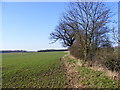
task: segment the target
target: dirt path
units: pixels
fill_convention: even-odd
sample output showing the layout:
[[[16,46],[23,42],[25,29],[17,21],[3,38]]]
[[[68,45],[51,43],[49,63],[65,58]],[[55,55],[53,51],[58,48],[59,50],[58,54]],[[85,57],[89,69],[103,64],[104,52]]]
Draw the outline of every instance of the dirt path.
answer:
[[[79,81],[81,81],[79,79],[80,77],[76,69],[76,65],[74,64],[70,64],[67,62],[66,62],[64,58],[66,55],[60,59],[61,63],[62,70],[64,71],[66,78],[66,80],[67,86],[65,87],[70,88],[83,88],[83,86],[81,86]]]

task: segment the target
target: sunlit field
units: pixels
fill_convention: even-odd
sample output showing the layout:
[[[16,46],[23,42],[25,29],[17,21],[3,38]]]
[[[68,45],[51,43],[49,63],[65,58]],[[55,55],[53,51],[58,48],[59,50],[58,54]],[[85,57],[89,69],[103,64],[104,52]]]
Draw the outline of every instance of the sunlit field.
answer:
[[[3,88],[36,88],[42,88],[40,87],[47,88],[45,87],[52,88],[60,88],[64,87],[65,83],[64,73],[61,71],[60,66],[60,57],[61,57],[66,53],[62,52],[36,52],[34,53],[4,53],[2,57],[2,75],[3,81],[2,79]]]

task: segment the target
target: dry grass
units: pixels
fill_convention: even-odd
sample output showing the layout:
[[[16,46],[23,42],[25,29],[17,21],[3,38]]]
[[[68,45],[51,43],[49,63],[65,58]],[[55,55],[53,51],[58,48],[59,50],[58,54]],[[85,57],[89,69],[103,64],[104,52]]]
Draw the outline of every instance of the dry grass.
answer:
[[[103,87],[103,88],[107,87],[105,88],[110,87],[108,88],[112,87],[110,88],[118,87],[117,85],[117,81],[109,78],[107,74],[105,73],[104,68],[95,66],[89,67],[86,65],[89,63],[83,62],[83,60],[76,59],[76,58],[70,55],[65,55],[63,59],[62,60],[63,64],[64,62],[64,68],[66,71],[65,70],[66,74],[66,77],[68,85],[67,87],[72,88],[79,88],[77,87],[87,88],[92,87],[92,88],[94,87],[99,88]],[[113,74],[113,73],[111,74],[112,76]],[[75,64],[74,62],[75,60]],[[108,73],[110,74],[110,72]]]
[[[76,69],[77,67],[75,63],[70,61],[74,61],[76,59],[72,59],[75,57],[71,58],[73,57],[69,55],[65,55],[61,60],[62,64],[66,77],[67,86],[65,87],[70,88],[83,88],[83,87],[79,82],[79,74],[77,70]]]
[[[119,79],[119,75],[118,72],[109,70],[104,66],[100,64],[97,63],[99,62],[94,62],[90,68],[88,64],[90,64],[88,62],[84,62],[83,60],[78,59],[71,55],[69,55],[69,57],[76,60],[76,64],[81,67],[82,66],[84,66],[96,71],[101,71],[105,73],[105,75],[112,79],[118,80]]]

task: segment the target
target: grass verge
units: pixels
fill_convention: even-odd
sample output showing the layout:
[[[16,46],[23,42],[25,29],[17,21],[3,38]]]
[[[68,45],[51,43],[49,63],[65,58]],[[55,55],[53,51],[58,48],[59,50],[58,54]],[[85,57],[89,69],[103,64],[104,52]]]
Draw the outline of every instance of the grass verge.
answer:
[[[77,68],[80,75],[80,83],[84,86],[88,88],[118,88],[118,84],[117,86],[118,81],[113,80],[109,78],[106,76],[105,75],[103,72],[99,71],[94,71],[86,67],[79,67]]]
[[[111,79],[105,75],[105,72],[99,71],[95,71],[89,68],[90,67],[81,66],[77,64],[78,62],[78,60],[71,58],[70,58],[69,54],[68,56],[64,56],[66,57],[64,58],[66,62],[72,65],[73,63],[76,68],[77,73],[78,71],[79,80],[78,84],[81,85],[86,88],[120,88],[120,86],[118,86],[118,81],[116,80]],[[83,61],[79,62],[79,63],[83,63],[81,62]]]

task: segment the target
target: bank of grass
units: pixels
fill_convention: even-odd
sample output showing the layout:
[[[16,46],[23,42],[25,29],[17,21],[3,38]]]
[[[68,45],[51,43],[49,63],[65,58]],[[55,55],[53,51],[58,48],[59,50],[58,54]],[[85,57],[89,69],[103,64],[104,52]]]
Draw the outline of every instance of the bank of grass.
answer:
[[[90,69],[86,67],[78,67],[78,71],[80,75],[81,79],[80,77],[80,83],[84,86],[88,88],[118,88],[118,81],[113,80],[109,78],[106,76],[105,76],[104,72],[99,71],[95,71]]]
[[[65,82],[64,73],[61,71],[60,66],[60,57],[61,57],[66,53],[62,52],[41,52],[37,53],[4,53],[2,56],[2,63],[3,61],[2,70],[3,70],[2,75],[3,80],[2,81],[3,88],[48,88],[63,88],[65,86]]]
[[[110,79],[109,77],[105,76],[105,72],[97,71],[95,71],[91,69],[88,67],[82,66],[78,66],[77,64],[77,60],[69,57],[69,54],[67,57],[66,55],[64,59],[68,62],[67,63],[71,64],[75,64],[76,68],[76,69],[78,72],[80,77],[79,82],[79,84],[86,88],[120,88],[120,86],[118,86],[118,83],[120,83],[116,80]]]

